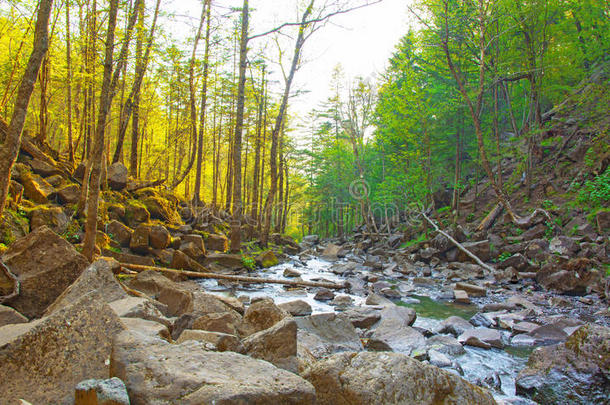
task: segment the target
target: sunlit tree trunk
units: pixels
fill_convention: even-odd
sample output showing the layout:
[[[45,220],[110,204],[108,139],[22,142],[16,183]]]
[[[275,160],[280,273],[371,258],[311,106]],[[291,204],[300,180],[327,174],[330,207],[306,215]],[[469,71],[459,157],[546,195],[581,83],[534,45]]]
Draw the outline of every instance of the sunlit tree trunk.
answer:
[[[13,110],[11,120],[9,124],[4,142],[0,148],[0,217],[2,216],[6,203],[11,176],[12,168],[17,158],[21,143],[21,137],[29,103],[42,61],[46,54],[48,49],[48,26],[53,0],[40,0],[38,7],[37,18],[35,27],[33,47],[24,73],[21,80]]]

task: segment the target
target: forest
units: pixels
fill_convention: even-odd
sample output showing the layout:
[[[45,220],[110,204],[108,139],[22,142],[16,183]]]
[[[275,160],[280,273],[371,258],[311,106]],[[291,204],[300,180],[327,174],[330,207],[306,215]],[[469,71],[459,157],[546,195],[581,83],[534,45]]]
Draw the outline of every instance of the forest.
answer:
[[[183,0],[0,0],[0,360],[9,378],[0,378],[0,396],[43,403],[91,404],[88,398],[109,390],[126,394],[115,403],[265,403],[419,403],[422,397],[464,403],[602,403],[608,398],[610,261],[610,4],[603,0],[411,0],[399,4],[394,0]],[[379,70],[356,75],[350,61],[329,65],[322,43],[351,19],[391,3],[403,12],[399,38]],[[48,362],[59,370],[64,362],[77,370],[69,377],[35,368]],[[363,42],[351,44],[364,66],[373,56]],[[71,344],[96,358],[89,363],[63,347]],[[50,342],[50,361],[28,347],[45,347]],[[323,66],[332,73],[327,80],[308,67]],[[385,387],[376,393],[364,381]],[[167,374],[180,383],[163,385]]]

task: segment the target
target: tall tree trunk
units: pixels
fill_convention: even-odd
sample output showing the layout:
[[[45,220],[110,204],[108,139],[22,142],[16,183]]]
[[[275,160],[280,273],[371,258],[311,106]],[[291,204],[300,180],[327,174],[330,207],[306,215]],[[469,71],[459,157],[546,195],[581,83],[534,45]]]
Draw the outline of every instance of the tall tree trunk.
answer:
[[[204,60],[203,81],[201,93],[200,121],[199,126],[199,133],[197,147],[197,161],[195,175],[195,180],[193,200],[193,204],[197,205],[201,205],[201,193],[202,173],[203,151],[207,101],[207,89],[209,69],[210,27],[211,0],[207,0],[203,7],[207,8],[206,21],[205,47]]]
[[[43,58],[44,58],[48,49],[48,24],[53,1],[51,0],[41,0],[38,6],[37,18],[35,28],[32,52],[30,56],[18,90],[12,116],[7,131],[4,143],[0,149],[0,218],[2,216],[6,203],[11,176],[12,168],[16,160],[21,144],[21,137],[29,103]]]
[[[131,106],[132,118],[132,126],[130,164],[130,173],[134,178],[138,178],[138,141],[140,130],[139,126],[140,122],[140,100],[141,88],[140,84],[145,70],[143,67],[144,63],[142,52],[143,42],[144,20],[144,0],[139,5],[137,12],[139,21],[137,25],[136,46],[135,56],[136,76],[141,76],[136,78],[134,85],[133,97],[130,96],[130,105],[123,106],[123,112],[127,115],[127,111]],[[115,156],[117,162],[120,159],[122,146],[121,134],[119,132],[119,143],[117,145]],[[129,118],[120,123],[120,127],[127,124]],[[152,41],[152,34],[150,38]]]
[[[40,99],[39,112],[39,131],[36,138],[37,143],[42,146],[47,142],[48,122],[48,102],[47,93],[50,70],[50,64],[48,52],[43,59],[39,74]]]
[[[277,190],[277,152],[279,135],[284,121],[289,96],[292,83],[297,69],[301,51],[306,38],[305,32],[306,24],[314,6],[314,0],[311,0],[308,5],[302,17],[297,38],[295,44],[294,52],[290,70],[287,79],[278,114],[276,118],[272,134],[272,142],[270,156],[271,182],[268,199],[265,205],[265,221],[260,243],[263,247],[267,247],[271,221],[272,208]]]
[[[143,57],[141,55],[141,44],[143,33],[144,15],[140,15],[142,19],[139,28],[138,40],[140,41],[140,58],[136,57],[137,60],[136,64],[134,81],[129,94],[121,110],[121,115],[117,143],[112,161],[114,163],[120,161],[122,157],[122,150],[129,120],[135,106],[135,98],[137,97],[139,102],[141,87],[147,68],[154,39],[154,35],[159,11],[160,0],[157,1],[151,27]],[[134,167],[137,169],[137,163],[138,159],[137,154],[138,135],[137,131],[132,131],[132,140],[130,162],[130,170],[132,175],[138,171],[131,168],[131,166],[135,163]],[[142,5],[142,12],[143,14],[144,5]],[[134,149],[134,143],[137,147]],[[133,136],[136,136],[135,140]]]
[[[97,229],[97,218],[102,172],[102,162],[104,147],[104,139],[107,117],[109,113],[123,65],[126,61],[126,56],[132,33],[137,17],[137,10],[142,0],[136,0],[133,11],[129,17],[129,23],[117,62],[117,65],[113,73],[113,59],[115,32],[118,9],[118,0],[111,0],[109,14],[105,48],[104,69],[98,116],[95,135],[94,148],[92,152],[87,202],[86,207],[87,214],[82,254],[92,262],[95,251],[95,244]]]
[[[259,186],[259,181],[261,162],[261,135],[263,123],[263,112],[266,94],[265,93],[265,65],[262,69],[261,88],[258,101],[258,107],[256,128],[255,151],[253,181],[251,195],[251,216],[253,220],[258,222],[258,208]]]
[[[72,73],[71,50],[70,23],[70,0],[66,0],[65,8],[66,24],[66,51],[67,73],[67,115],[68,121],[67,125],[68,149],[68,159],[73,166],[75,161],[74,153],[72,123]]]
[[[196,53],[199,41],[200,40],[206,13],[206,9],[205,4],[203,5],[198,29],[195,38],[189,66],[189,102],[191,141],[192,145],[190,157],[184,172],[175,179],[171,186],[171,189],[175,189],[180,183],[182,183],[191,170],[195,161],[197,148],[196,149],[197,139],[197,120],[195,94],[195,71]]]
[[[247,59],[248,31],[249,9],[249,0],[244,0],[242,8],[242,17],[240,43],[239,64],[239,73],[237,97],[237,106],[235,127],[233,143],[233,157],[232,161],[234,174],[232,196],[232,208],[233,220],[231,224],[231,243],[230,250],[233,252],[239,252],[241,248],[241,219],[243,210],[242,203],[242,189],[241,174],[242,166],[241,162],[242,140],[243,123],[244,119],[245,90]]]

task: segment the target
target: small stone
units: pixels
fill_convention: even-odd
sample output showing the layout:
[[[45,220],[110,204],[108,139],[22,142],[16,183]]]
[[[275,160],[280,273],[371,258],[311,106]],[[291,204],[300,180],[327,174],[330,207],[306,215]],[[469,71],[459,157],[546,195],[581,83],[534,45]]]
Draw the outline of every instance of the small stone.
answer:
[[[452,363],[451,361],[446,355],[435,350],[428,350],[429,363],[437,367],[450,367]]]
[[[296,270],[292,268],[286,268],[283,273],[283,276],[289,278],[301,277],[301,273]]]
[[[469,304],[471,302],[467,292],[465,291],[457,289],[453,291],[455,301],[461,303],[465,304]]]
[[[332,300],[335,296],[335,294],[329,289],[323,287],[318,290],[314,297],[315,300],[323,301],[327,301]]]
[[[75,398],[74,405],[129,405],[130,402],[126,387],[122,380],[116,377],[104,380],[91,379],[83,381],[78,384],[75,389]]]
[[[295,300],[293,301],[286,302],[278,305],[279,307],[293,316],[306,316],[311,315],[312,311],[312,307],[306,302],[302,300]]]

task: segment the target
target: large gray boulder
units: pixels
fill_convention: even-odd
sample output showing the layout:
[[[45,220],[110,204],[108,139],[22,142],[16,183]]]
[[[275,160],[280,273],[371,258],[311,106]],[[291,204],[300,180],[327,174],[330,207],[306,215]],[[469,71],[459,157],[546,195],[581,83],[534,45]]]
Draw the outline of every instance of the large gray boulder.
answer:
[[[306,349],[314,358],[318,359],[342,351],[359,351],[364,349],[356,330],[350,321],[345,315],[332,313],[323,313],[309,316],[295,318],[298,328],[297,335],[298,345]]]
[[[6,303],[30,319],[40,317],[48,306],[54,302],[59,295],[77,279],[89,264],[86,258],[82,255],[69,243],[47,227],[43,226],[33,231],[25,237],[14,242],[2,257],[3,261],[18,278],[21,284],[20,294]]]
[[[318,362],[302,375],[315,386],[318,405],[360,405],[383,404],[416,404],[420,405],[431,404],[496,404],[489,392],[466,381],[455,374],[422,363],[403,354],[386,352],[380,353],[367,352],[355,353],[346,352],[334,355],[327,359]]]
[[[116,162],[109,166],[107,171],[108,185],[111,189],[119,191],[124,189],[126,187],[128,178],[128,171],[126,167],[120,162]]]
[[[111,357],[110,374],[125,381],[132,405],[195,404],[315,404],[315,392],[312,385],[295,374],[275,367],[270,363],[232,352],[219,352],[207,351],[203,343],[189,340],[179,344],[169,344],[161,339],[125,332],[116,337]]]
[[[113,337],[124,329],[123,324],[110,308],[90,293],[82,297],[71,305],[54,313],[47,317],[27,323],[0,327],[0,360],[1,368],[0,389],[3,403],[16,403],[19,397],[35,404],[66,404],[73,398],[75,385],[83,380],[91,378],[107,378],[109,370],[107,362],[110,356]]]
[[[368,350],[385,351],[394,351],[409,354],[415,349],[422,348],[425,346],[425,338],[420,332],[411,327],[416,318],[415,312],[412,308],[400,307],[395,305],[391,305],[383,309],[381,313],[381,320],[370,334],[366,346]]]
[[[526,368],[521,371],[516,380],[516,390],[517,394],[528,397],[539,403],[550,404],[568,403],[573,404],[597,404],[606,403],[610,397],[610,328],[593,324],[582,327],[572,334],[565,343],[537,348],[530,356]]]

